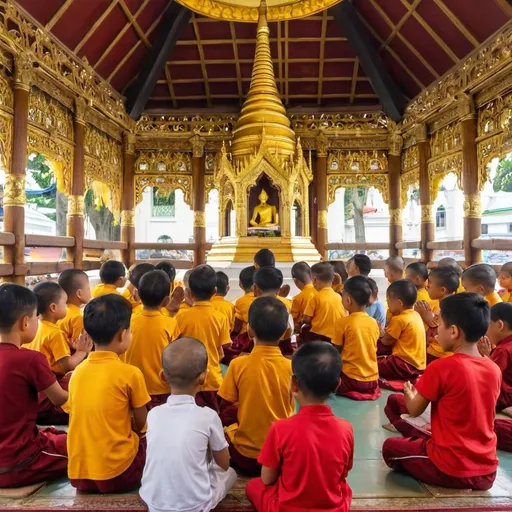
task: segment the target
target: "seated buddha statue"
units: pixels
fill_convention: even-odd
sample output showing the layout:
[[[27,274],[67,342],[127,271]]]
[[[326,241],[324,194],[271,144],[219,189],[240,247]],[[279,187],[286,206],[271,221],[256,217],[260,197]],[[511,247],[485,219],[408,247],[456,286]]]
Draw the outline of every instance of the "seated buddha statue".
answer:
[[[253,211],[252,217],[249,223],[251,227],[264,228],[269,228],[278,226],[278,218],[275,206],[267,204],[269,197],[265,190],[263,188],[258,197],[260,204],[255,207]]]

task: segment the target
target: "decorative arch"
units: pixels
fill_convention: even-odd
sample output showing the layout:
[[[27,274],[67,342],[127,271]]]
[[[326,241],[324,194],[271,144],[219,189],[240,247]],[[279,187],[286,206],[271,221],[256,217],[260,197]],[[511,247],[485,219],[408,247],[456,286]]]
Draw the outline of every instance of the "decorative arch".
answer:
[[[432,202],[434,202],[438,195],[442,181],[447,175],[452,173],[456,175],[458,187],[462,190],[462,174],[463,156],[461,151],[438,159],[428,164],[429,183],[431,192]]]
[[[336,189],[343,188],[368,187],[368,188],[375,187],[382,195],[383,199],[386,204],[389,202],[388,174],[349,174],[351,175],[342,174],[338,175],[330,175],[328,178],[328,205],[332,204],[335,199]]]
[[[149,187],[157,187],[170,193],[178,189],[182,191],[184,195],[184,201],[190,208],[191,204],[191,199],[192,181],[191,176],[185,175],[137,175],[135,178],[135,185],[134,189],[135,197],[135,205],[140,204],[144,190]]]
[[[419,189],[419,169],[415,169],[404,173],[401,176],[401,203],[400,207],[403,208],[405,207],[408,201],[408,194],[410,186],[417,186]]]

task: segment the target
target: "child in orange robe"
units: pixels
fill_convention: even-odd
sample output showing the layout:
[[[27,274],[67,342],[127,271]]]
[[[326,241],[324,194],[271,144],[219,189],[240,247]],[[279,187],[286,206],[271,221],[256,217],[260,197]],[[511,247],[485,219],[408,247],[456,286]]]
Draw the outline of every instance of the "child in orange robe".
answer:
[[[504,302],[512,302],[512,262],[506,262],[501,268],[499,272],[498,277],[499,284],[503,291],[501,297]]]
[[[121,262],[114,260],[109,260],[101,265],[100,272],[100,284],[96,285],[92,291],[92,298],[96,298],[108,294],[113,294],[122,295],[117,289],[123,288],[126,282],[126,270],[124,266]]]
[[[226,300],[225,298],[228,293],[230,288],[229,283],[229,277],[223,272],[218,271],[216,274],[217,278],[216,294],[212,298],[211,302],[214,309],[221,312],[226,315],[231,330],[234,324],[235,308],[234,304]]]
[[[456,272],[459,278],[459,286],[456,293],[461,293],[465,291],[463,286],[461,280],[463,269],[455,259],[450,257],[441,258],[438,262],[437,267],[442,268],[448,267]]]
[[[471,266],[464,271],[462,275],[462,284],[467,292],[477,293],[483,296],[488,302],[491,307],[496,304],[502,302],[501,298],[495,290],[496,286],[497,276],[496,272],[491,265],[480,263]]]
[[[347,277],[353,277],[358,275],[362,275],[368,277],[372,269],[371,259],[367,255],[361,254],[356,254],[347,261],[346,269],[347,271]]]
[[[310,298],[318,293],[312,283],[311,267],[305,262],[298,262],[293,265],[291,272],[294,284],[301,291],[292,299],[291,314],[293,318],[295,332],[300,333],[305,309]],[[298,334],[297,345],[299,346],[303,343]]]
[[[429,276],[426,264],[422,262],[416,262],[407,266],[405,273],[406,279],[412,282],[416,286],[417,292],[417,301],[427,302],[431,309],[435,310],[439,309],[439,302],[431,298],[427,289],[427,287]],[[425,327],[427,330],[429,326],[426,323]]]

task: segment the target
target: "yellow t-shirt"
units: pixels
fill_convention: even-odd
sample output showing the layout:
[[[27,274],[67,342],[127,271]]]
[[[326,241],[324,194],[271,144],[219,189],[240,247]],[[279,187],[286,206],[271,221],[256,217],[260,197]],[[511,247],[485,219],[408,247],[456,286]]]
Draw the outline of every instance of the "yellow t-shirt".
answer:
[[[341,296],[334,291],[331,287],[325,287],[316,294],[312,295],[309,300],[305,310],[304,315],[312,318],[311,325],[311,332],[333,339],[334,335],[334,328],[336,321],[346,315],[342,302]]]
[[[176,319],[161,315],[160,311],[143,310],[140,314],[131,317],[131,330],[132,338],[130,346],[123,359],[127,363],[139,368],[144,376],[149,395],[156,395],[170,393],[170,387],[160,379],[160,372],[162,368],[162,354],[167,345],[178,338],[178,328]]]
[[[312,284],[306,284],[300,292],[293,298],[291,308],[291,314],[293,318],[296,323],[300,322],[306,308],[308,302],[310,298],[318,293]]]
[[[417,297],[417,301],[424,301],[428,303],[432,311],[437,310],[439,310],[439,301],[437,300],[432,300],[430,297],[426,288],[423,288],[418,290]],[[429,328],[428,324],[424,323],[425,330],[428,330]]]
[[[132,308],[134,308],[139,305],[141,304],[141,302],[134,299],[133,295],[130,289],[128,288],[127,288],[122,292],[122,296],[128,300],[132,306]]]
[[[65,335],[69,345],[73,339],[77,339],[81,334],[83,329],[83,315],[81,309],[77,306],[73,304],[67,304],[67,312],[65,318],[58,321],[56,325],[62,330]]]
[[[235,318],[241,320],[243,325],[239,333],[240,334],[247,332],[248,316],[249,309],[255,297],[253,292],[249,292],[239,298],[235,302]]]
[[[331,286],[336,293],[341,294],[343,290],[344,286],[343,283],[342,283]]]
[[[491,307],[498,303],[500,303],[503,301],[502,299],[497,292],[493,292],[485,296],[485,298],[488,302]]]
[[[250,355],[234,359],[231,363],[218,394],[225,400],[232,403],[238,402],[238,423],[226,428],[226,432],[237,450],[243,455],[253,459],[257,458],[270,428],[275,421],[290,417],[294,411],[294,402],[290,389],[290,381],[292,374],[291,361],[283,356],[277,346],[256,345]]]
[[[377,357],[377,343],[380,333],[376,320],[372,318],[365,312],[355,312],[346,317],[339,318],[335,325],[335,331],[332,343],[342,347],[341,355],[343,372],[349,378],[365,382],[377,380],[379,376],[378,372]]]
[[[68,454],[68,478],[73,479],[108,480],[121,475],[132,463],[137,453],[139,445],[139,437],[132,429],[131,415],[132,409],[140,408],[150,402],[150,397],[147,391],[142,372],[136,367],[123,363],[113,351],[97,351],[91,353],[86,361],[80,364],[74,371],[69,384],[69,397],[65,407],[70,415],[70,420],[67,440]]]
[[[454,354],[451,352],[445,352],[440,344],[434,336],[433,336],[426,340],[428,344],[427,349],[427,353],[435,357],[440,358],[448,357]],[[436,324],[439,325],[440,313],[440,307],[438,303],[437,308],[433,309],[434,316]]]
[[[462,293],[466,291],[463,285],[462,284],[462,279],[459,279],[459,286],[457,290],[457,293]]]
[[[216,296],[211,297],[211,304],[214,309],[222,313],[227,317],[230,329],[232,328],[234,322],[235,312],[235,308],[234,304],[228,301],[222,296]]]
[[[408,309],[397,315],[392,316],[389,324],[385,332],[398,341],[392,346],[392,354],[410,364],[421,371],[426,368],[426,335],[422,318],[417,312],[412,309]]]
[[[99,283],[92,291],[92,299],[97,298],[104,295],[111,294],[121,295],[121,294],[114,285]]]
[[[208,356],[208,373],[203,390],[206,391],[217,391],[220,387],[222,383],[222,375],[220,366],[220,362],[223,353],[222,346],[224,345],[231,344],[230,330],[226,316],[213,308],[210,301],[197,301],[192,307],[187,310],[183,310],[176,318],[178,325],[179,337],[192,337],[197,339],[205,345]]]
[[[31,343],[24,345],[24,348],[35,350],[40,352],[45,355],[52,371],[58,374],[64,374],[64,371],[58,362],[61,359],[70,356],[70,346],[64,333],[56,324],[45,320],[40,320],[38,330],[34,339]]]
[[[503,302],[512,302],[512,292],[510,291],[506,291],[502,296],[501,298]]]

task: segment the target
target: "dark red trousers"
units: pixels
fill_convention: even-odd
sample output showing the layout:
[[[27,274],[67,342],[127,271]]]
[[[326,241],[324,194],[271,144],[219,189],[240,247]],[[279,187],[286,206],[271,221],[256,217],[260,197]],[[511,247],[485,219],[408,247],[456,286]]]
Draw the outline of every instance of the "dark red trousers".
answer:
[[[167,402],[167,398],[170,396],[170,392],[165,394],[154,395],[150,395],[151,399],[150,403],[147,406],[148,411],[155,407],[165,404]]]
[[[379,339],[377,343],[377,355],[380,356],[384,356],[391,355],[392,353],[392,348],[393,347],[384,345]]]
[[[69,415],[60,407],[54,405],[44,393],[39,393],[38,397],[39,405],[37,420],[37,425],[68,425],[69,421]],[[72,373],[70,372],[63,376],[57,375],[56,374],[57,380],[63,389],[67,391]]]
[[[380,356],[377,358],[379,371],[379,376],[381,379],[394,380],[415,380],[424,372],[416,368],[398,357],[393,355],[388,356]]]
[[[86,493],[99,493],[103,494],[112,493],[122,493],[130,491],[140,487],[146,456],[146,438],[141,438],[138,451],[130,467],[118,476],[108,480],[70,479],[71,485],[81,492]]]
[[[301,331],[297,338],[297,346],[299,347],[304,344],[312,342],[317,341],[331,342],[331,338],[329,338],[320,334],[317,334],[311,331],[309,327],[304,327]]]
[[[48,426],[48,428],[39,429],[39,435],[47,437],[48,443],[44,450],[40,452],[27,461],[16,466],[9,472],[0,474],[0,488],[9,488],[20,487],[34,484],[40,482],[53,480],[67,475],[68,458],[67,457],[67,433]]]
[[[400,394],[391,394],[388,398],[384,411],[388,419],[403,436],[408,438],[411,437],[418,437],[428,439],[429,436],[418,430],[401,418],[401,414],[407,414],[408,412],[405,403],[404,395]]]
[[[258,476],[261,472],[261,464],[258,463],[257,459],[253,459],[245,456],[240,453],[235,447],[226,435],[226,439],[229,444],[230,461],[230,465],[238,472],[246,476]]]
[[[247,332],[233,337],[231,346],[223,347],[224,352],[224,356],[221,362],[224,364],[229,365],[232,360],[237,357],[242,353],[251,353],[254,347],[254,342],[249,336]]]
[[[380,391],[378,380],[372,381],[358,381],[347,376],[342,371],[338,386],[335,393],[340,396],[344,396],[354,400],[364,401],[365,400],[377,400],[381,395],[381,389]]]
[[[229,426],[234,424],[238,422],[238,406],[219,397],[220,403],[220,410],[219,415],[223,426]]]
[[[434,361],[440,358],[437,357],[432,355],[427,352],[427,365],[431,364]]]
[[[487,490],[492,487],[496,476],[496,472],[487,475],[471,477],[455,477],[442,472],[435,465],[430,459],[427,454],[426,447],[427,440],[420,438],[406,438],[395,437],[386,439],[383,445],[382,451],[384,460],[389,467],[395,470],[407,473],[416,479],[428,484],[447,488],[458,489]]]
[[[283,356],[292,356],[294,353],[294,348],[292,344],[291,338],[287,338],[289,339],[280,340],[279,343],[279,347]]]
[[[208,407],[215,411],[215,412],[219,413],[220,406],[219,402],[219,398],[216,391],[202,391],[197,393],[195,399],[196,404],[201,407]]]
[[[496,419],[494,425],[494,429],[497,436],[497,445],[498,449],[509,452],[512,452],[512,419],[509,420],[505,419]]]
[[[267,487],[259,477],[251,480],[247,483],[245,491],[248,499],[256,510],[258,512],[278,512],[279,508],[278,503],[278,483],[268,486]]]

